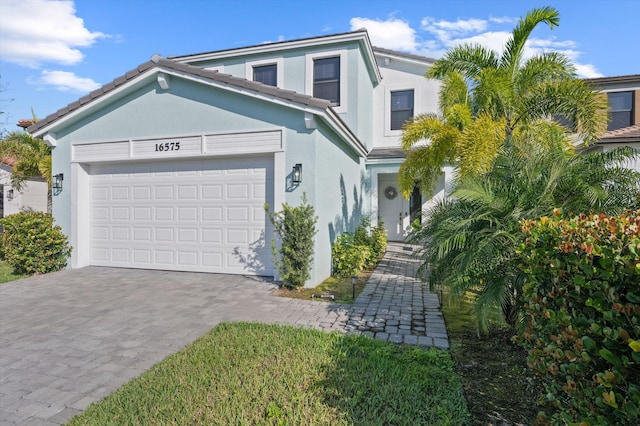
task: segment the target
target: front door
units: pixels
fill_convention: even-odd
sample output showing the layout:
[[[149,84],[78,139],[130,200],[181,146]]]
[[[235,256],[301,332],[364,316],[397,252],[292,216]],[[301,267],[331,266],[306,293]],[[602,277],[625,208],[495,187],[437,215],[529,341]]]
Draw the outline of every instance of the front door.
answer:
[[[378,177],[378,209],[379,215],[388,233],[388,239],[391,241],[398,241],[403,240],[410,228],[410,208],[409,201],[404,199],[401,194],[399,188],[397,174],[380,174]]]

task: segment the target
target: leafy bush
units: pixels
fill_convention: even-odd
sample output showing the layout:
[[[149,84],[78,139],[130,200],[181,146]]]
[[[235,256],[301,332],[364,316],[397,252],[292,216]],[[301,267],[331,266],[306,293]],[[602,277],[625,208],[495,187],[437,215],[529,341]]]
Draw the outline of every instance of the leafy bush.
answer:
[[[370,246],[372,249],[376,258],[380,258],[384,253],[386,249],[388,241],[387,235],[387,231],[384,227],[384,223],[381,221],[379,219],[377,225],[371,229]]]
[[[558,210],[552,218],[544,217],[538,221],[524,220],[521,225],[527,240],[520,248],[526,280],[523,290],[525,301],[525,328],[522,335],[525,346],[529,348],[528,364],[542,378],[545,385],[547,401],[559,411],[551,416],[554,423],[577,424],[640,424],[640,209],[616,216],[596,215],[582,215],[569,219],[562,219]]]
[[[14,268],[15,274],[35,274],[53,272],[65,267],[71,251],[67,238],[61,231],[60,226],[54,224],[53,217],[49,214],[41,212],[22,212],[0,219],[0,225],[4,227],[4,232],[1,239],[5,262]]]
[[[274,256],[276,267],[280,273],[280,277],[287,287],[297,288],[303,286],[310,277],[310,271],[313,258],[313,251],[314,237],[317,232],[316,226],[317,220],[314,208],[308,202],[304,193],[301,205],[294,207],[284,203],[280,212],[269,214],[270,219],[274,227],[274,232],[280,239],[279,259],[275,241],[272,241],[272,251]],[[267,212],[269,207],[265,206]]]
[[[385,251],[387,244],[387,233],[381,221],[377,226],[370,229],[370,219],[366,217],[361,219],[359,226],[354,233],[345,232],[336,239],[332,246],[333,270],[333,274],[337,276],[346,277],[359,274],[365,269],[373,267],[378,259]]]
[[[354,234],[350,233],[344,233],[338,237],[332,245],[333,275],[343,277],[347,277],[358,274],[375,263],[376,259],[374,252],[368,245],[360,245],[356,244],[356,240]]]

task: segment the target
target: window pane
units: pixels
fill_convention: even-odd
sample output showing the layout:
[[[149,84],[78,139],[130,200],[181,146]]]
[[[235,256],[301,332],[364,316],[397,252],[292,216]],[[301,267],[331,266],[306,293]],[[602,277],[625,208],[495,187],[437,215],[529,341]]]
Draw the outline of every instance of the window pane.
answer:
[[[339,56],[334,58],[330,58],[318,59],[314,60],[314,81],[333,80],[339,80],[340,62]]]
[[[391,115],[390,130],[401,130],[404,123],[412,118],[414,114],[414,90],[407,90],[405,91],[399,91],[391,92]]]
[[[332,106],[339,105],[339,82],[323,82],[319,83],[314,83],[314,97],[329,100]]]
[[[325,99],[330,101],[332,106],[336,106],[340,104],[340,57],[314,59],[314,79],[313,96],[317,98]]]
[[[408,91],[400,91],[391,93],[392,105],[391,107],[393,111],[409,109],[413,109],[413,89]]]
[[[269,65],[261,66],[257,66],[253,67],[253,79],[254,81],[273,86],[277,86],[277,64],[271,64]]]
[[[616,111],[614,112],[610,111],[609,114],[610,121],[608,124],[607,130],[614,130],[626,127],[631,126],[631,111]]]
[[[616,92],[614,93],[608,93],[608,99],[611,110],[632,110],[632,92]]]

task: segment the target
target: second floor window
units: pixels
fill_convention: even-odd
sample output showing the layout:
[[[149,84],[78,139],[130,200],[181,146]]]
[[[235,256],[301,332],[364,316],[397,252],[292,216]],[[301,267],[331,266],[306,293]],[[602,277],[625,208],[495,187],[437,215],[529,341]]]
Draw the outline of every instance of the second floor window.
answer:
[[[332,58],[314,59],[313,82],[313,96],[317,98],[325,99],[330,101],[332,106],[340,106],[340,57],[330,57]]]
[[[253,81],[260,82],[264,84],[273,86],[277,86],[277,64],[268,64],[270,65],[253,66]]]
[[[633,125],[632,120],[633,92],[629,91],[630,92],[611,92],[607,94],[610,109],[608,112],[610,121],[609,121],[607,130],[615,130]]]
[[[411,119],[414,114],[414,90],[405,90],[403,91],[397,91],[391,92],[391,111],[390,130],[401,130],[404,123]]]

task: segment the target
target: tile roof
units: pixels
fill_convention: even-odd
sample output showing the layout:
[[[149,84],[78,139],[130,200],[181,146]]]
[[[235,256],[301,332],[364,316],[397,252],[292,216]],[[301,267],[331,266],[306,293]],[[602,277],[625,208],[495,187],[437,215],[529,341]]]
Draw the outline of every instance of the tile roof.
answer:
[[[423,56],[411,54],[384,48],[374,46],[373,49],[374,53],[386,54],[414,60],[422,62],[427,62],[432,63],[436,61],[436,59],[431,58]]]
[[[635,125],[631,126],[606,132],[602,137],[598,143],[610,143],[629,142],[640,141],[640,123]]]
[[[367,157],[367,160],[386,159],[403,159],[407,156],[402,149],[403,148],[392,147],[388,148],[376,148],[372,149]]]
[[[209,70],[163,58],[159,55],[154,55],[151,59],[94,91],[28,127],[27,132],[33,133],[52,124],[56,121],[133,80],[151,69],[156,68],[170,70],[203,78],[207,80],[253,91],[257,93],[315,108],[326,110],[330,105],[329,101],[298,93],[290,90],[286,90],[211,70]]]
[[[594,78],[587,78],[582,80],[590,83],[598,85],[598,84],[617,83],[631,83],[640,81],[640,74],[633,74],[631,75],[613,76]]]
[[[14,167],[17,162],[18,162],[17,159],[16,159],[12,157],[1,157],[0,160],[0,164],[3,164],[10,167]]]
[[[321,36],[317,36],[288,40],[279,41],[239,47],[198,53],[174,56],[169,56],[168,59],[181,61],[183,59],[203,56],[223,54],[227,54],[231,52],[239,52],[256,48],[268,48],[281,46],[301,42],[314,41],[352,35],[360,33],[367,33],[366,29],[359,29],[354,31]]]

